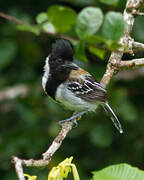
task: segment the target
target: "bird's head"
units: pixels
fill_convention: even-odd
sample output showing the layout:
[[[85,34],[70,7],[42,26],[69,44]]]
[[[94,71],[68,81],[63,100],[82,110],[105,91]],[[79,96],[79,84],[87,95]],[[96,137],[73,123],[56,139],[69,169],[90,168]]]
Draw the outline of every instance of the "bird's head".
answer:
[[[78,66],[77,65],[73,63],[74,55],[71,45],[68,41],[63,39],[60,39],[56,41],[52,46],[52,51],[50,55],[49,56],[49,63],[48,61],[51,70],[55,72],[64,72],[62,73],[69,72],[71,70],[77,70],[78,68]]]

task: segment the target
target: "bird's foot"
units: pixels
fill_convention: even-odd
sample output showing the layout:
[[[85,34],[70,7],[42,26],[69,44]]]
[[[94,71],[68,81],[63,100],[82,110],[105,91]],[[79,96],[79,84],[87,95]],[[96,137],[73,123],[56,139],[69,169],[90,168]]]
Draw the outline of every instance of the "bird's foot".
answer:
[[[66,122],[73,122],[73,128],[76,128],[78,125],[77,121],[75,120],[77,119],[73,119],[69,118],[64,120],[59,121],[59,125],[61,125]]]
[[[59,121],[60,126],[61,125],[66,122],[73,122],[74,126],[72,127],[75,128],[78,126],[77,120],[79,120],[83,114],[87,113],[88,112],[86,109],[85,111],[81,111],[81,112],[75,114],[69,118],[64,120]]]

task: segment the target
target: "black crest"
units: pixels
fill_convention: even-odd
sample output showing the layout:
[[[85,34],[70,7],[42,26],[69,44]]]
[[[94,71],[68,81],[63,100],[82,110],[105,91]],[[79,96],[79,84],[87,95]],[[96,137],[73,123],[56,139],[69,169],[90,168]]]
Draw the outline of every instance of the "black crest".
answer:
[[[56,43],[53,44],[52,47],[52,51],[51,55],[54,59],[61,58],[65,60],[73,61],[73,51],[71,45],[68,41],[63,39],[56,40]]]

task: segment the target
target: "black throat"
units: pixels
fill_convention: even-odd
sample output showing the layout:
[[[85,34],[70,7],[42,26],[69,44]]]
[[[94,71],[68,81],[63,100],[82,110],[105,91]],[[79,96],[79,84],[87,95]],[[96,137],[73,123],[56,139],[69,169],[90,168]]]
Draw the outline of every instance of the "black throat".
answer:
[[[46,84],[46,88],[45,88],[48,95],[55,99],[56,92],[58,87],[61,83],[63,83],[68,79],[70,72],[70,68],[67,68],[63,66],[66,60],[72,62],[73,60],[73,52],[72,48],[70,44],[67,40],[62,39],[58,39],[54,45],[53,43],[52,50],[52,51],[50,55],[49,56],[49,61],[50,73],[49,71],[50,76],[49,76]]]
[[[58,87],[61,83],[63,83],[68,79],[70,71],[68,70],[66,71],[59,72],[55,73],[56,72],[50,72],[50,75],[47,81],[46,86],[46,90],[47,94],[53,98],[54,99],[55,99],[56,91]]]

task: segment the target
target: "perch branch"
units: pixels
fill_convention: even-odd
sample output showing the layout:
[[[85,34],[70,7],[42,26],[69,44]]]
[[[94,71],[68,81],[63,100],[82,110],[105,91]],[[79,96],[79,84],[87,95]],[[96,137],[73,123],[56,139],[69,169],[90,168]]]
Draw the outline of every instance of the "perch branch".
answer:
[[[43,159],[45,160],[49,160],[50,162],[52,155],[53,157],[53,155],[57,150],[57,148],[58,150],[60,146],[68,133],[72,128],[73,124],[73,122],[67,122],[62,124],[62,129],[58,135],[54,140],[51,145],[45,153],[43,153]]]

